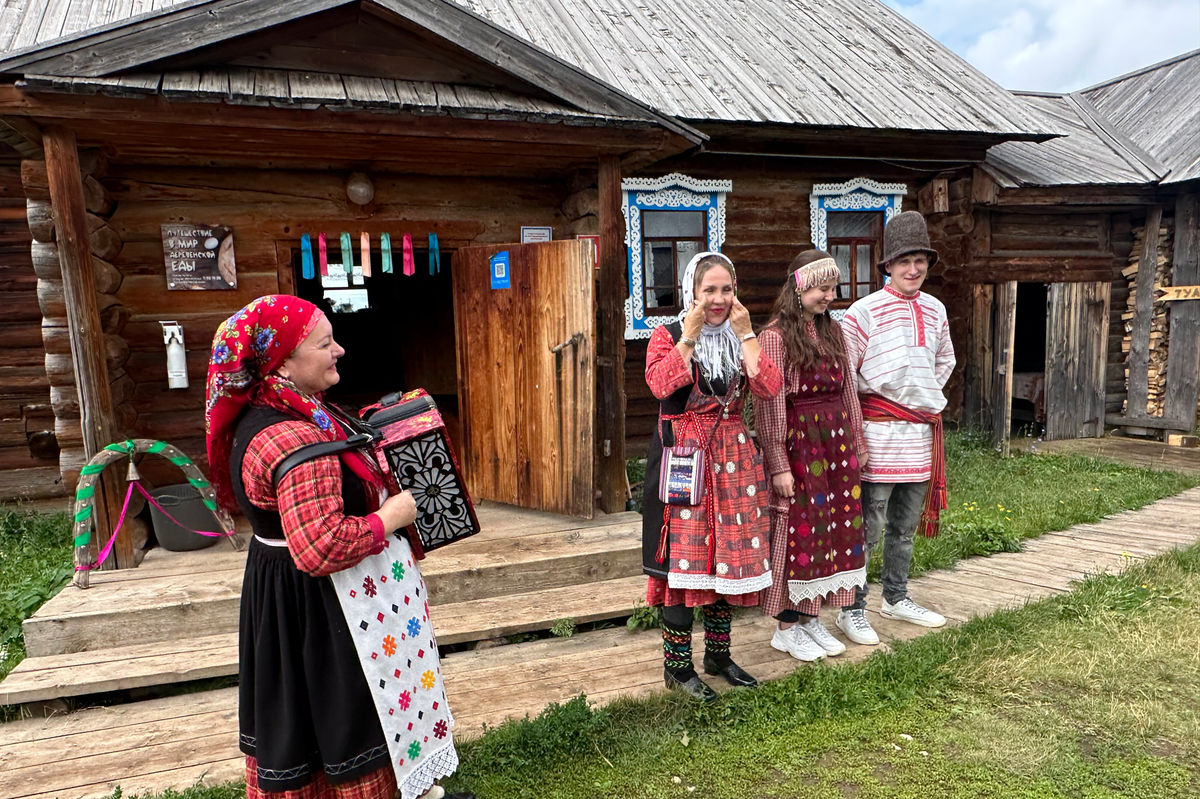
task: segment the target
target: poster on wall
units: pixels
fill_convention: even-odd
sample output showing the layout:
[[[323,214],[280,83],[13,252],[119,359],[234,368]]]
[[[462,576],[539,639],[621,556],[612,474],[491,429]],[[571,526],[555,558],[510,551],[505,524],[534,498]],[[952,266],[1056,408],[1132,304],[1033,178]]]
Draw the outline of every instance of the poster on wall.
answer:
[[[232,228],[226,226],[187,224],[163,224],[161,229],[168,290],[228,290],[237,288],[237,281]]]

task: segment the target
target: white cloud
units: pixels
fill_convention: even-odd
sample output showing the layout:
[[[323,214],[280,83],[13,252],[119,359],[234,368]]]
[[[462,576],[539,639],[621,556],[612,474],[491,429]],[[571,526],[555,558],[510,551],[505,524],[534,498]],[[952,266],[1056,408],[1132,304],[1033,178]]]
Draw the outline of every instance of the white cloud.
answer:
[[[993,0],[884,0],[1005,88],[1052,91],[1072,91],[1200,47],[1200,4],[1194,0],[1011,0],[997,3]]]

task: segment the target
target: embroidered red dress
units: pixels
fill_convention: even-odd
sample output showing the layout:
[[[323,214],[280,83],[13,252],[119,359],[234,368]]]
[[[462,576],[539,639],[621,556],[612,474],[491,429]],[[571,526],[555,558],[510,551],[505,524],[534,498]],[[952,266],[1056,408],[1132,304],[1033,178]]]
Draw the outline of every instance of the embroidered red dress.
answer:
[[[736,393],[718,381],[712,393],[702,390],[698,367],[686,364],[676,348],[671,331],[662,326],[653,333],[647,349],[646,382],[660,402],[688,393],[677,418],[661,423],[649,447],[644,511],[643,566],[649,577],[647,602],[652,605],[704,606],[723,598],[732,605],[756,606],[759,591],[771,583],[768,541],[767,493],[761,454],[757,451],[742,420],[745,384],[755,396],[770,397],[780,390],[781,374],[769,357],[759,356],[757,376],[747,379],[740,375],[741,386]],[[666,505],[666,540],[661,540],[665,506],[657,500],[658,468],[661,458],[665,425],[674,445],[706,447],[705,501],[695,506]],[[665,551],[665,558],[660,562],[655,555]],[[724,409],[720,401],[732,397]]]
[[[784,365],[784,389],[774,398],[755,399],[756,424],[769,476],[791,470],[796,485],[792,499],[776,496],[770,487],[771,527],[770,549],[774,580],[762,597],[763,612],[772,616],[789,609],[815,616],[824,600],[841,607],[853,603],[855,586],[865,584],[864,538],[858,453],[863,441],[861,410],[845,363],[823,356],[812,370],[800,370],[789,362],[784,341],[777,329],[767,328],[759,337],[763,353]]]

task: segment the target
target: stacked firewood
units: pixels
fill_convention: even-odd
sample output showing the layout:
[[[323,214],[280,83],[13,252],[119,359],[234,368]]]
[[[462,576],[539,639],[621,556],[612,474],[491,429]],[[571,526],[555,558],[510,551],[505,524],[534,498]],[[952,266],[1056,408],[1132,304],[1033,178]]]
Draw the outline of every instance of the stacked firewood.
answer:
[[[1149,356],[1147,402],[1145,413],[1150,416],[1162,416],[1166,385],[1168,350],[1168,317],[1166,303],[1154,302],[1149,337]],[[1122,315],[1125,331],[1122,346],[1125,357],[1125,375],[1127,392],[1129,377],[1129,359],[1137,298],[1137,279],[1145,238],[1145,229],[1143,225],[1134,230],[1134,241],[1127,266],[1121,271],[1129,286],[1126,311]],[[1159,231],[1154,280],[1155,294],[1162,288],[1171,285],[1171,265],[1170,254],[1173,248],[1173,226],[1165,218]],[[1135,414],[1143,409],[1132,409]]]

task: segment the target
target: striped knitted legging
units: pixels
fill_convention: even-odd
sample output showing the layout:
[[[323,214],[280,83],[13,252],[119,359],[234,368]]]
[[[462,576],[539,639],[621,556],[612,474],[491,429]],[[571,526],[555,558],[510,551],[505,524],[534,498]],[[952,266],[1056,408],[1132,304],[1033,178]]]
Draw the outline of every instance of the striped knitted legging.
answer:
[[[692,632],[693,609],[681,605],[663,607],[662,628],[665,668],[670,671],[681,672],[693,669],[691,640]],[[705,632],[705,650],[707,655],[720,662],[729,659],[732,609],[723,599],[702,608]]]

